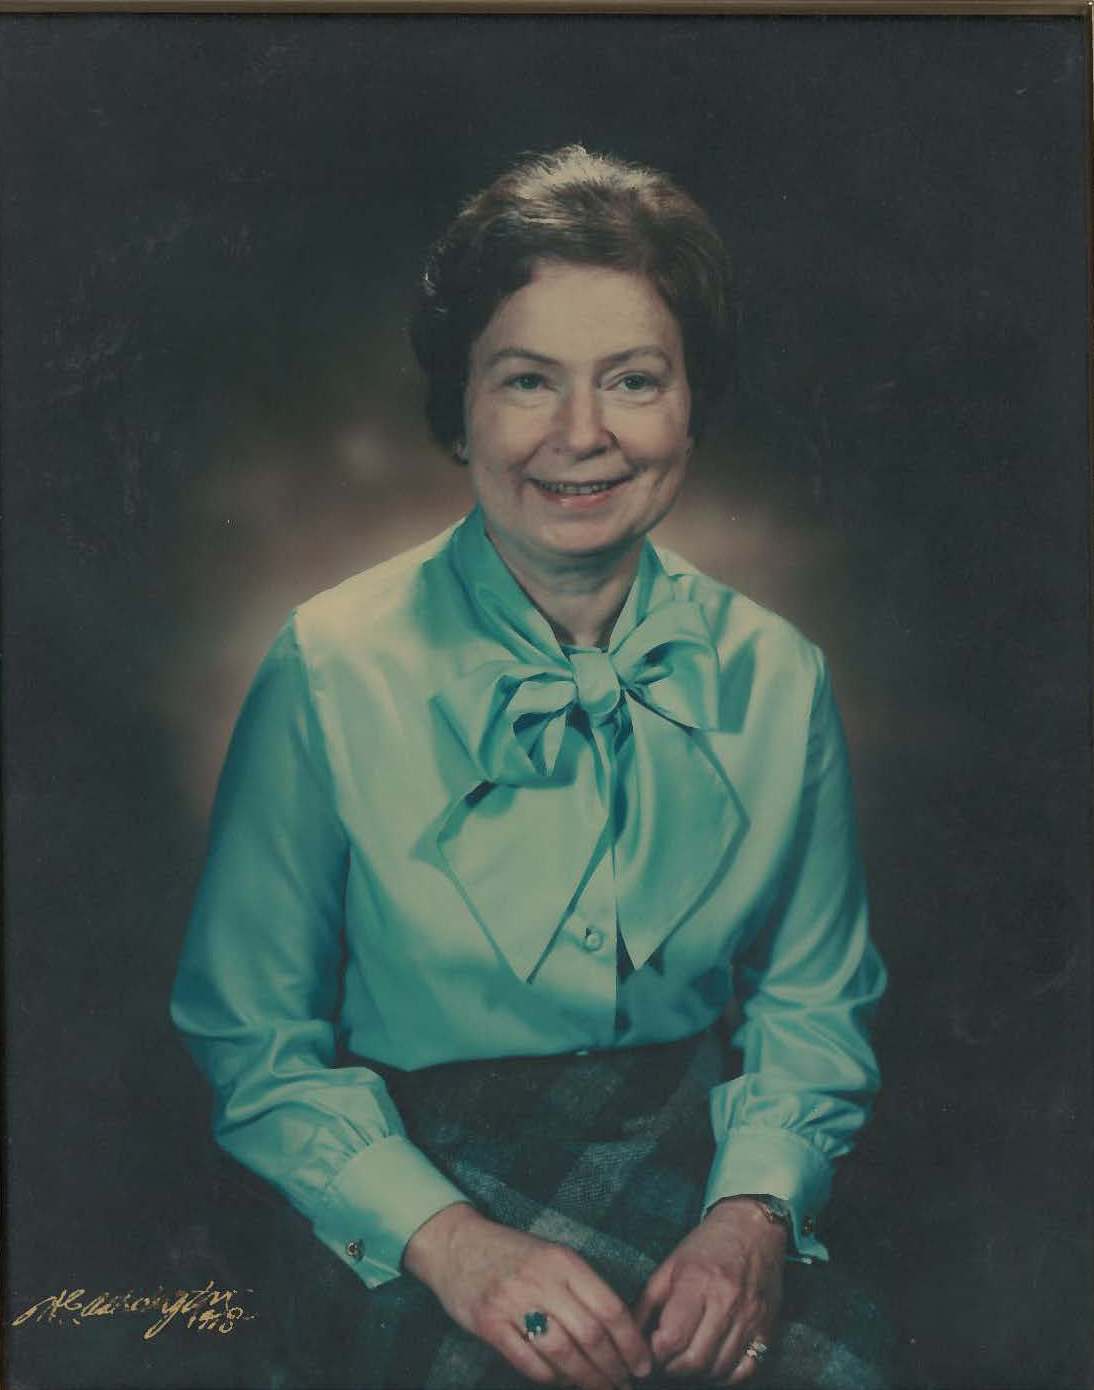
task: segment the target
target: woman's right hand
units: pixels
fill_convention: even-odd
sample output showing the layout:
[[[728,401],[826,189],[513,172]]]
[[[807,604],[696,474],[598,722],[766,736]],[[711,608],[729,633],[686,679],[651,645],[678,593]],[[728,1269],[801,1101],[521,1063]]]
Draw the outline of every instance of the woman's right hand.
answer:
[[[572,1385],[584,1390],[608,1390],[629,1385],[632,1376],[645,1377],[653,1367],[650,1348],[626,1305],[580,1256],[570,1249],[489,1220],[462,1202],[439,1211],[414,1234],[404,1252],[403,1267],[429,1286],[454,1321],[495,1348],[523,1376],[541,1385]],[[535,1311],[547,1315],[548,1329],[533,1341],[525,1338],[525,1314]]]

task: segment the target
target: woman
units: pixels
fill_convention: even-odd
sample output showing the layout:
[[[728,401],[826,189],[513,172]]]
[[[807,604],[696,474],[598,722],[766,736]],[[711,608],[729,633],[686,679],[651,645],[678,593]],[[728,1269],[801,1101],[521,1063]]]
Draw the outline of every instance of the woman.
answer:
[[[176,981],[172,1015],[216,1092],[215,1135],[227,1153],[282,1192],[333,1254],[364,1281],[365,1365],[345,1362],[346,1384],[619,1386],[647,1376],[734,1385],[750,1379],[776,1341],[784,1264],[825,1260],[815,1227],[838,1158],[863,1123],[879,1078],[864,1026],[885,982],[869,936],[842,737],[823,657],[788,625],[645,539],[677,497],[703,417],[723,378],[728,275],[722,245],[702,211],[664,176],[571,147],[518,165],[465,207],[431,257],[414,330],[433,432],[468,467],[476,507],[440,537],[301,605],[273,644],[242,711],[219,788],[208,861]],[[727,1080],[716,1024],[737,1006],[743,1072]],[[786,1335],[770,1370],[802,1381],[808,1348]]]

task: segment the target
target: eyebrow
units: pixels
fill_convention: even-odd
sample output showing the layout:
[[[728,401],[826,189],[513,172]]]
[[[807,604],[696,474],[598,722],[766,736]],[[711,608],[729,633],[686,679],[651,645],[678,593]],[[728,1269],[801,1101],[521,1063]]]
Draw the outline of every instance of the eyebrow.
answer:
[[[559,361],[544,354],[518,346],[506,346],[490,354],[483,366],[487,371],[505,360],[516,359],[533,362],[546,366],[556,367],[562,365]],[[599,365],[610,368],[636,357],[655,354],[667,367],[672,365],[669,355],[659,346],[650,344],[627,349],[610,355],[601,360]]]

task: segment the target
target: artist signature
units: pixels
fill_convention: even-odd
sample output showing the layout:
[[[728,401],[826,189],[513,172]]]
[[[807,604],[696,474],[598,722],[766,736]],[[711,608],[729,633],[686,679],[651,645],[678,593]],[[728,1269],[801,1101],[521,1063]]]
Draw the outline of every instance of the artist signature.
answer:
[[[246,1311],[238,1299],[237,1290],[218,1290],[211,1279],[203,1288],[170,1292],[161,1287],[149,1294],[138,1294],[131,1290],[121,1293],[99,1293],[89,1296],[86,1288],[63,1289],[33,1304],[11,1322],[12,1327],[28,1323],[42,1323],[80,1325],[92,1318],[121,1314],[152,1315],[155,1320],[143,1331],[143,1340],[152,1340],[172,1322],[200,1331],[228,1334],[234,1331],[240,1323],[252,1320],[255,1315]]]

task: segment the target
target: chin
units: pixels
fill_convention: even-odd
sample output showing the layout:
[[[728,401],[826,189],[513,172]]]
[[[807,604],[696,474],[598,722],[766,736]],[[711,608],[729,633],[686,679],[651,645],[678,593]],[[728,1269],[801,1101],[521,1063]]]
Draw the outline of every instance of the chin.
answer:
[[[562,534],[544,537],[544,547],[558,554],[581,556],[628,551],[641,542],[644,532],[621,532],[616,528],[598,528],[594,525],[567,528]]]

